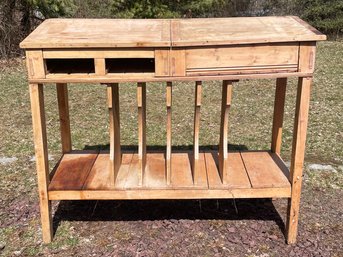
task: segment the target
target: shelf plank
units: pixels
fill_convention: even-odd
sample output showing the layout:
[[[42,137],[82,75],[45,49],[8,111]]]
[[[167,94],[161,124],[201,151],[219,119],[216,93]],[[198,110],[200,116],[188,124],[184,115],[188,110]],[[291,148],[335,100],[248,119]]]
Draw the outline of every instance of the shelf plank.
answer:
[[[140,169],[138,153],[122,153],[122,163],[117,176],[116,180],[112,179],[114,174],[111,165],[109,153],[105,152],[96,153],[87,151],[82,153],[78,152],[73,152],[70,154],[65,154],[55,169],[57,169],[49,187],[49,191],[77,190],[88,191],[104,191],[108,190],[113,191],[117,190],[132,191],[139,190],[143,191],[164,190],[168,190],[175,191],[175,198],[179,197],[178,190],[187,190],[191,194],[191,190],[237,190],[238,194],[247,195],[255,194],[244,191],[240,191],[237,189],[261,189],[272,190],[275,198],[280,195],[275,193],[275,189],[281,190],[283,196],[287,195],[291,188],[288,180],[289,174],[288,169],[280,157],[276,154],[265,151],[255,152],[228,152],[228,174],[229,178],[227,184],[223,184],[218,171],[219,161],[217,151],[200,152],[198,162],[198,173],[195,179],[197,183],[193,181],[191,166],[193,159],[193,155],[192,151],[172,153],[171,159],[172,163],[171,184],[167,185],[165,169],[165,152],[155,152],[147,154],[147,162],[143,180],[143,186],[139,184],[140,174]],[[166,192],[166,197],[171,198],[170,194]],[[199,191],[199,197],[205,197]],[[190,199],[197,198],[189,195]],[[257,191],[259,196],[262,191]]]
[[[49,186],[49,190],[81,190],[92,167],[98,155],[97,151],[71,151],[73,152],[64,155],[60,162],[59,166],[58,166],[51,182]]]
[[[218,171],[219,164],[219,160],[218,153],[214,151],[205,153],[208,179],[209,189],[236,188],[251,188],[251,185],[240,154],[239,152],[229,152],[227,162],[228,166],[227,167],[228,171],[226,172],[228,176],[227,183],[223,184]]]
[[[185,188],[189,187],[193,187],[193,180],[191,172],[191,166],[189,160],[188,154],[180,153],[173,153],[172,155],[172,159],[171,164],[172,162],[171,179],[171,187]]]
[[[190,159],[194,161],[194,163],[196,166],[196,173],[194,173],[193,178],[194,185],[195,187],[198,186],[201,188],[208,188],[207,170],[205,158],[205,153],[200,152],[199,155],[198,159],[194,159],[193,154],[190,154]]]
[[[281,164],[274,161],[274,158],[278,158],[276,154],[265,151],[258,152],[241,152],[242,158],[250,179],[253,188],[288,187],[291,185],[287,178],[282,171],[285,167],[280,167]]]
[[[110,159],[110,154],[107,152],[100,152],[92,167],[86,180],[83,186],[83,189],[94,190],[99,189],[97,188],[109,189],[114,188],[114,181],[113,163]]]
[[[164,153],[155,153],[153,154],[148,154],[147,157],[147,163],[144,175],[143,186],[149,188],[165,188],[166,186],[166,176],[165,167],[166,169],[165,160],[166,162]]]
[[[121,166],[118,173],[117,177],[115,181],[115,188],[120,189],[125,189],[127,177],[129,176],[130,167],[133,157],[134,154],[132,153],[123,153],[122,156],[122,161]]]

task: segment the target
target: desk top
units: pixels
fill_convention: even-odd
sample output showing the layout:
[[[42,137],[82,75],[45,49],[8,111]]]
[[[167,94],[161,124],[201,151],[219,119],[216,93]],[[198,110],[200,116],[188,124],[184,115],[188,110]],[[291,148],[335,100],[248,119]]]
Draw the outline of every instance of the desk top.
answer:
[[[20,45],[21,48],[84,48],[119,47],[158,47],[215,45],[245,44],[302,41],[314,41],[325,40],[326,36],[297,17],[291,16],[287,16],[275,17],[258,17],[224,18],[180,19],[50,19],[46,20],[33,31]]]

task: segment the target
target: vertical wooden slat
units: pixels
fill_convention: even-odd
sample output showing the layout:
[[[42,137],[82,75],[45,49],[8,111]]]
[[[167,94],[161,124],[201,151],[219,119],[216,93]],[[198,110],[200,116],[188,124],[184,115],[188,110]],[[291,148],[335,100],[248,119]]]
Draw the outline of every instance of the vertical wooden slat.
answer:
[[[68,91],[67,84],[65,83],[58,83],[56,84],[57,94],[58,106],[60,123],[61,141],[62,147],[62,151],[63,153],[67,153],[71,151],[72,150],[71,135],[70,125],[69,110],[68,95]]]
[[[276,83],[275,99],[274,104],[274,112],[273,121],[272,134],[271,151],[275,153],[280,154],[282,141],[282,132],[283,120],[284,112],[285,98],[286,92],[287,78],[277,78]]]
[[[48,198],[49,173],[48,154],[47,142],[46,133],[46,126],[44,108],[43,84],[30,84],[29,87],[30,94],[32,115],[33,129],[35,150],[36,162],[37,175],[38,179],[38,185],[40,204],[40,208],[42,228],[43,242],[47,243],[51,242],[53,234],[52,222],[51,209],[51,202]]]
[[[120,133],[120,127],[119,104],[119,87],[117,82],[112,84],[108,84],[107,89],[108,105],[110,120],[110,160],[112,165],[114,176],[113,175],[115,181],[121,164],[121,156]]]
[[[202,90],[202,82],[200,81],[196,81],[195,90],[195,100],[194,121],[194,125],[193,146],[193,171],[192,169],[193,175],[193,184],[197,184],[198,173],[199,165],[199,139],[200,119],[201,98]]]
[[[287,242],[290,244],[296,241],[299,213],[302,178],[305,148],[307,128],[309,107],[310,97],[310,92],[312,81],[311,76],[306,78],[299,78],[295,116],[294,128],[293,137],[292,154],[290,172],[290,178],[292,189],[291,197],[289,200],[288,205],[287,222],[286,226],[287,232]]]
[[[222,181],[223,184],[227,184],[228,180],[228,166],[227,162],[228,158],[227,159],[228,151],[228,142],[227,138],[228,134],[228,121],[229,109],[231,104],[232,88],[232,81],[223,81],[222,90],[222,94],[221,117],[220,134],[219,153],[219,171]]]
[[[95,70],[95,74],[101,76],[106,75],[106,68],[105,59],[103,58],[95,58],[94,60]]]
[[[138,145],[138,151],[139,173],[139,180],[138,185],[142,185],[143,178],[146,162],[146,83],[140,81],[137,85],[137,92],[138,114],[138,136],[139,140]]]
[[[167,121],[166,136],[167,140],[166,145],[166,175],[167,185],[170,185],[171,181],[171,154],[172,134],[172,108],[171,110],[172,104],[172,82],[167,82],[166,91],[166,96],[167,116]]]

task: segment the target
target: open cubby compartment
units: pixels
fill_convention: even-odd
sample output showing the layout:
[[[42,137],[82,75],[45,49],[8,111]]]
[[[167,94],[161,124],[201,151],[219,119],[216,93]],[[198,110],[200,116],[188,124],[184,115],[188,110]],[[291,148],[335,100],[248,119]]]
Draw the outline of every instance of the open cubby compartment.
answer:
[[[57,59],[45,59],[45,63],[46,71],[47,74],[74,74],[81,73],[86,74],[95,73],[95,69],[94,60],[93,58],[65,58],[61,59],[55,58]]]
[[[155,71],[155,59],[153,58],[105,58],[105,62],[106,68],[107,73],[154,73]]]

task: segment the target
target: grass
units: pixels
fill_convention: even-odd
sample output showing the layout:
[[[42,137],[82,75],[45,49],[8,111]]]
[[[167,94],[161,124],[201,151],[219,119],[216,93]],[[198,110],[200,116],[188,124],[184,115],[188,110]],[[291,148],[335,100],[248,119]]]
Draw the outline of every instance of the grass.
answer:
[[[13,251],[22,251],[23,255],[33,256],[39,253],[44,255],[62,249],[72,249],[82,242],[67,220],[60,223],[54,242],[47,246],[42,246],[40,236],[36,231],[40,229],[38,213],[35,171],[35,163],[29,161],[34,154],[29,96],[24,60],[19,59],[6,63],[0,63],[0,157],[17,157],[18,161],[5,165],[0,165],[0,243],[4,242],[7,246],[0,253],[4,255],[13,255]],[[343,164],[343,120],[341,115],[343,108],[342,94],[343,76],[343,42],[324,42],[319,44],[317,58],[317,66],[311,98],[310,116],[306,154],[306,163],[315,163],[330,164],[336,167]],[[275,80],[245,80],[234,84],[232,106],[229,119],[229,141],[233,146],[242,145],[249,149],[266,149],[270,147]],[[99,145],[103,147],[109,143],[108,124],[108,117],[106,105],[106,87],[99,85],[73,84],[69,86],[70,110],[73,146],[77,149]],[[172,129],[173,145],[187,147],[192,144],[194,92],[194,83],[186,82],[175,82],[173,88],[173,125]],[[217,146],[219,138],[221,82],[204,82],[201,115],[200,145]],[[165,85],[161,83],[149,83],[147,87],[147,145],[165,146],[166,138]],[[136,88],[134,84],[121,84],[120,89],[121,107],[121,139],[123,145],[137,145],[137,123]],[[49,152],[54,159],[50,162],[51,168],[58,159],[60,152],[59,120],[57,111],[56,90],[54,85],[46,85],[45,90],[45,102]],[[285,160],[290,160],[296,88],[297,83],[296,79],[290,79],[287,91],[284,126],[282,154]],[[343,188],[342,172],[334,173],[322,172],[314,173],[309,171],[305,182],[314,187],[329,187],[334,189]],[[21,208],[32,210],[37,214],[28,214],[26,225],[17,224],[14,217],[20,213]],[[118,230],[113,236],[129,240],[130,235]],[[29,207],[20,207],[21,202]],[[12,206],[14,201],[19,206]]]

